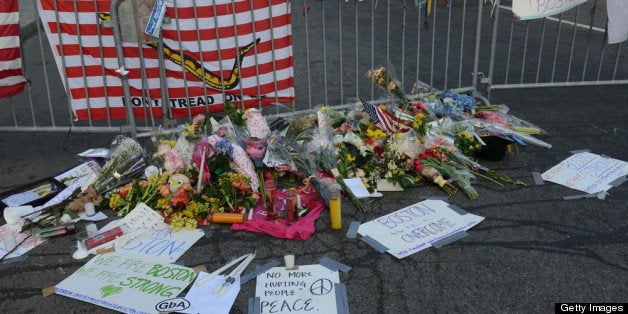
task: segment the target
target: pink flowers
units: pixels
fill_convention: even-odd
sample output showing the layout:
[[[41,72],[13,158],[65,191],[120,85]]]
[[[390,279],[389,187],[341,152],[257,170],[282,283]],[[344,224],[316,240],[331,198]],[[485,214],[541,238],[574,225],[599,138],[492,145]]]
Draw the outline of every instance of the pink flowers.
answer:
[[[169,149],[164,155],[164,159],[165,161],[163,166],[168,172],[172,174],[182,170],[185,168],[185,164],[183,160],[177,151],[173,149]]]

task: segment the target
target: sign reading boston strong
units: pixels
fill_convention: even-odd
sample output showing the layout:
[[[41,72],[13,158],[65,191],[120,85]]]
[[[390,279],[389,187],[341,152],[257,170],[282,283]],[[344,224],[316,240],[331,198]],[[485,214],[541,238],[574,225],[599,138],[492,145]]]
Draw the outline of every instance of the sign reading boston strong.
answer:
[[[164,300],[176,297],[197,277],[192,269],[178,265],[158,263],[149,260],[141,259],[133,255],[113,252],[96,256],[70,276],[54,287],[56,293],[116,310],[122,312],[130,313],[139,312],[154,312],[156,304]]]
[[[426,200],[375,219],[359,226],[358,232],[363,236],[369,236],[386,247],[388,252],[398,258],[402,258],[429,247],[435,242],[446,238],[460,232],[467,230],[482,221],[483,217],[467,213],[462,214],[450,208],[446,202],[439,200]]]
[[[155,38],[143,45],[133,42],[123,42],[124,59],[131,95],[131,103],[136,117],[161,117],[163,104],[161,98],[158,58],[163,55],[169,96],[168,104],[175,119],[208,111],[219,112],[226,101],[244,102],[246,106],[266,105],[277,102],[291,102],[294,98],[294,92],[290,4],[288,0],[253,1],[245,0],[179,0],[174,2],[166,1],[165,16],[172,18],[172,22],[160,24],[164,47],[160,49]],[[126,117],[122,84],[112,28],[103,26],[110,18],[110,0],[38,0],[38,7],[62,80],[69,91],[73,111],[77,119],[122,119]],[[119,15],[126,14],[121,9]]]

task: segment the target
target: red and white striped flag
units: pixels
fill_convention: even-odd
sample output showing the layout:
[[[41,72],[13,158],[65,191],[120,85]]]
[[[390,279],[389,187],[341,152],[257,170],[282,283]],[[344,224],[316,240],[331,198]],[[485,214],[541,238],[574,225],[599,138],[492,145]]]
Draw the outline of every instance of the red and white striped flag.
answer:
[[[141,51],[145,59],[141,60],[137,43],[125,42],[123,47],[135,118],[148,117],[152,116],[158,118],[162,116],[162,105],[159,79],[158,54],[164,55],[170,106],[176,119],[207,111],[222,112],[225,99],[239,104],[241,99],[247,107],[291,102],[294,98],[293,68],[290,5],[289,0],[269,0],[261,1],[237,0],[167,0],[165,15],[171,18],[171,22],[162,24],[164,49],[159,52],[157,44],[142,45]],[[116,119],[125,118],[122,83],[117,72],[119,68],[112,29],[103,27],[101,21],[109,19],[110,0],[39,0],[38,7],[62,78],[67,76],[74,114],[77,119]],[[55,4],[60,18],[61,44],[56,19]],[[145,74],[141,71],[142,60],[146,68]],[[141,84],[145,75],[146,88]]]
[[[402,132],[403,133],[408,132],[411,128],[411,124],[414,120],[412,116],[399,110],[382,108],[382,107],[366,102],[362,102],[364,108],[371,118],[376,127],[388,133]]]
[[[18,0],[0,0],[0,97],[7,97],[19,94],[23,92],[26,80],[23,76],[20,46],[19,31],[19,19]]]

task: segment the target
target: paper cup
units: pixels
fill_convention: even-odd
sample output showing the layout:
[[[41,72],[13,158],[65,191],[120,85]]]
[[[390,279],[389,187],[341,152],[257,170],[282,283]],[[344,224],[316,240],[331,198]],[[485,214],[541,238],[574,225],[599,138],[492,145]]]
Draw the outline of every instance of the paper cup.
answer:
[[[9,224],[14,224],[18,223],[21,219],[21,217],[34,213],[36,211],[33,207],[29,205],[24,205],[26,206],[6,207],[3,214],[5,221]]]

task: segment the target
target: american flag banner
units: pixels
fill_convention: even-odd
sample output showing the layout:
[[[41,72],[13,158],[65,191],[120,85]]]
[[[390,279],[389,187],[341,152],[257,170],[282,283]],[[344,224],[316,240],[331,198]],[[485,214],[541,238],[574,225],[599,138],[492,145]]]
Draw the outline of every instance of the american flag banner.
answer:
[[[125,67],[131,92],[131,103],[136,118],[163,117],[158,62],[159,54],[164,55],[170,108],[174,118],[182,118],[208,111],[223,112],[225,100],[251,107],[268,105],[276,102],[285,103],[293,101],[294,92],[290,0],[166,0],[166,14],[172,21],[162,24],[163,49],[159,50],[157,40],[140,46],[134,42],[123,42]],[[119,67],[112,28],[103,27],[103,21],[110,21],[110,0],[39,0],[38,7],[64,85],[66,77],[74,114],[78,120],[120,119],[126,118],[122,83],[117,71]]]
[[[23,92],[26,80],[23,76],[19,34],[19,19],[18,0],[0,0],[0,97],[7,97],[16,95]]]
[[[388,109],[377,106],[367,102],[362,102],[364,108],[369,115],[375,126],[388,133],[407,132],[411,129],[411,124],[414,120],[412,116],[401,111],[392,109]]]

